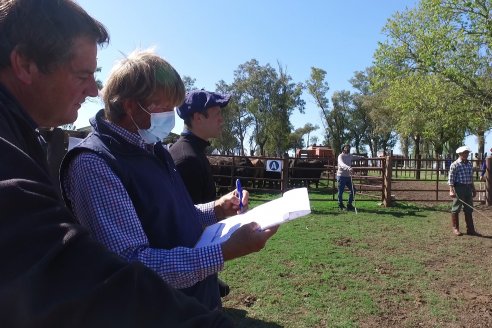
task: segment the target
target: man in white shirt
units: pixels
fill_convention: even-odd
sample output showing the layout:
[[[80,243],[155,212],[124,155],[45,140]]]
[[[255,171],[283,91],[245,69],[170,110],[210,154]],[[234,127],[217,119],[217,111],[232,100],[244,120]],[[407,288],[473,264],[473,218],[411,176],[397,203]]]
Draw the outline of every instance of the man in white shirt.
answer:
[[[352,160],[362,158],[362,156],[354,155],[350,154],[350,146],[351,145],[347,144],[342,147],[342,153],[338,157],[338,168],[337,172],[338,192],[338,201],[340,210],[354,211],[355,207],[352,205],[354,198],[355,188],[353,184],[352,177],[353,170],[352,167]],[[343,201],[343,193],[346,186],[349,190],[349,197],[347,207],[344,206]]]

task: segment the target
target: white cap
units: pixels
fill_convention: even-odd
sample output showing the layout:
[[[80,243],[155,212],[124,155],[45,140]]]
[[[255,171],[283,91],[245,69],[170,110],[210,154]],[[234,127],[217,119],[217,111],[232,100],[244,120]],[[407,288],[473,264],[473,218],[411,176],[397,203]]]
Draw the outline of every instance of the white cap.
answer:
[[[467,146],[462,146],[460,147],[456,150],[457,155],[458,154],[460,154],[464,152],[471,152],[470,148]]]

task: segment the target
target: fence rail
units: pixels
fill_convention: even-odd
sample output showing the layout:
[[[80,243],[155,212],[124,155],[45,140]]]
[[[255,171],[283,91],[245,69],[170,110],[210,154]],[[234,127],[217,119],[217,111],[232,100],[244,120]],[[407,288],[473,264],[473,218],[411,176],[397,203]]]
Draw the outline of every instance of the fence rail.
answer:
[[[357,193],[365,196],[369,199],[380,199],[385,206],[391,206],[392,201],[437,202],[450,202],[447,180],[448,168],[444,167],[443,160],[398,158],[394,163],[392,156],[387,157],[367,158],[362,160],[354,161],[354,173],[352,177]],[[282,158],[274,157],[251,157],[229,156],[229,163],[222,166],[228,168],[228,175],[215,174],[218,190],[229,190],[234,188],[235,179],[240,179],[245,186],[252,192],[265,192],[282,193],[292,188],[303,186],[317,190],[319,194],[329,195],[324,200],[337,200],[336,175],[337,167],[332,158],[298,158],[286,156]],[[492,204],[490,197],[491,183],[492,179],[488,168],[486,174],[486,180],[483,184],[479,181],[478,171],[474,183],[479,184],[476,188],[480,201],[488,205]],[[237,174],[238,164],[243,158],[251,159],[256,162],[263,161],[262,166],[241,167],[242,174]],[[280,171],[273,174],[265,170],[267,161],[277,161],[282,163]],[[408,183],[416,181],[423,182],[417,186],[407,187]],[[487,160],[487,167],[492,167],[490,156]],[[306,164],[310,163],[319,166],[313,167]],[[260,175],[261,171],[269,176]],[[219,158],[220,155],[209,156]],[[418,196],[410,196],[411,192]],[[303,166],[298,165],[305,162]],[[319,162],[323,163],[320,167]]]
[[[337,163],[333,157],[306,157],[300,158],[290,157],[286,155],[282,158],[250,156],[251,157],[211,155],[209,159],[214,170],[214,176],[218,190],[230,190],[234,188],[236,179],[240,179],[244,186],[252,192],[282,193],[292,188],[303,186],[317,190],[324,200],[331,200],[336,201],[337,187],[336,179]],[[393,200],[403,201],[428,202],[436,202],[449,201],[447,178],[450,163],[450,159],[430,159],[394,157],[383,157],[359,159],[353,162],[354,173],[353,181],[358,194],[363,195],[370,199],[378,199],[386,206],[390,206]],[[71,137],[83,138],[88,132],[66,131],[58,129],[41,131],[48,142],[48,160],[53,177],[57,180],[58,170],[62,159],[68,148]],[[474,176],[479,200],[489,206],[492,205],[492,175],[490,169],[492,165],[492,157],[485,158],[487,167],[485,175],[485,182],[479,182],[479,170],[482,160],[472,160],[475,172]],[[412,188],[405,187],[406,182],[418,181],[425,182],[424,187]],[[401,195],[400,192],[416,192],[424,196],[411,198],[407,195]],[[267,165],[270,162],[280,163],[278,170],[268,170]]]

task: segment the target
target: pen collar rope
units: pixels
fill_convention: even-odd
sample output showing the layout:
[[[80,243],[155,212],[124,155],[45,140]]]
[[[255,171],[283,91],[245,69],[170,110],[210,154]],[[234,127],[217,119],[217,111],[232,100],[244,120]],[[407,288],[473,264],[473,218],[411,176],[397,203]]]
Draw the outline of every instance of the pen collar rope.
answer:
[[[469,204],[464,201],[456,194],[455,194],[457,199],[463,204],[467,206],[475,211],[483,217],[490,220],[491,218],[486,215],[481,211]]]

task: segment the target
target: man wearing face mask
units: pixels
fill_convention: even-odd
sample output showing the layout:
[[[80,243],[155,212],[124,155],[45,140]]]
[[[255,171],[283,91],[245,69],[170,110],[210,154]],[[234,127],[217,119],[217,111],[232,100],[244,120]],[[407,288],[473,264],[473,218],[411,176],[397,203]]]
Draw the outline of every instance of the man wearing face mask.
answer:
[[[223,244],[194,249],[204,227],[230,215],[236,214],[239,208],[239,201],[236,190],[215,201],[195,206],[192,201],[170,155],[160,142],[174,127],[174,108],[183,102],[185,92],[183,83],[179,75],[170,64],[150,51],[140,51],[132,54],[113,69],[103,91],[104,108],[91,121],[94,131],[76,147],[69,152],[63,162],[61,169],[62,191],[66,202],[82,225],[89,229],[93,237],[128,261],[140,261],[152,269],[171,285],[196,298],[210,309],[221,308],[216,273],[223,269],[225,261],[257,251],[263,248],[267,240],[276,232],[276,228],[259,232],[256,222],[240,228]],[[247,202],[247,191],[243,196],[243,202]]]

